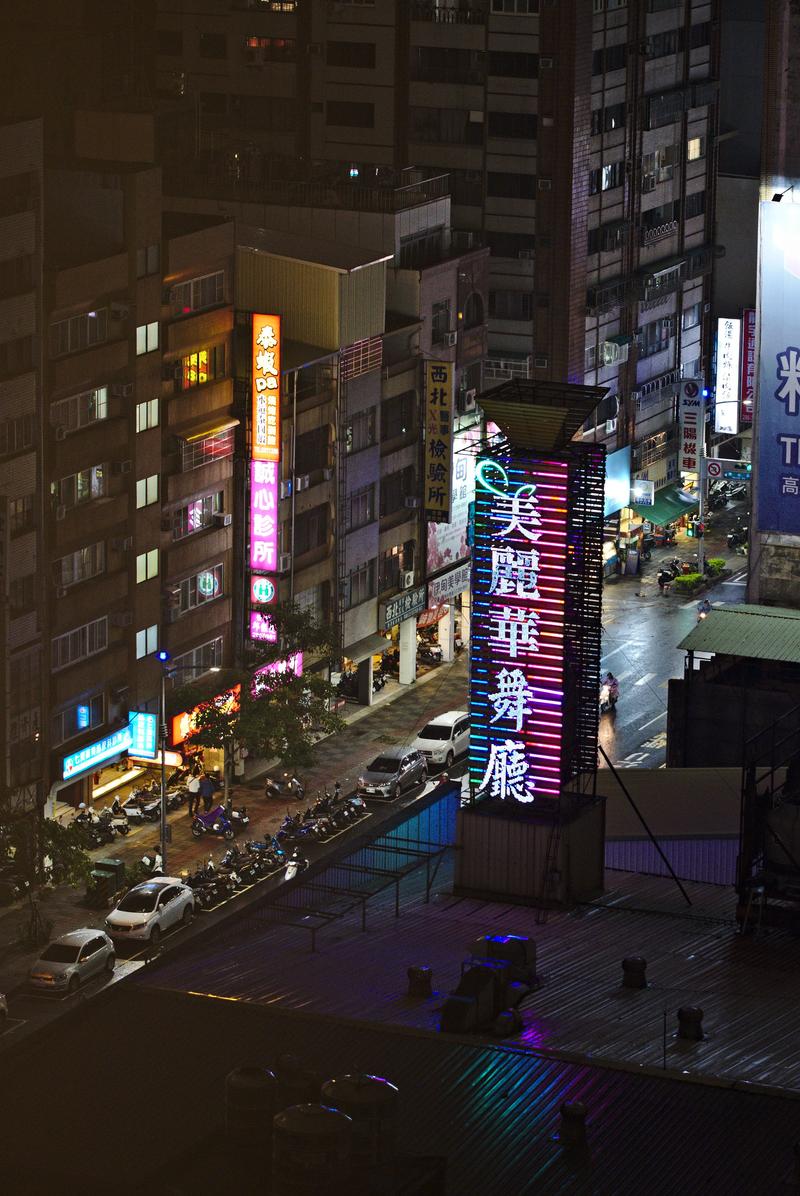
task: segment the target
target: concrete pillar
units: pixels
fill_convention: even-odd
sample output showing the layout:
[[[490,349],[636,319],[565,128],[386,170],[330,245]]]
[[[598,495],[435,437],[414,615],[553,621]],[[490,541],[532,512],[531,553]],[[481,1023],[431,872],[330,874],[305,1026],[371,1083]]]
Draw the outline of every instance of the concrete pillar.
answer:
[[[417,620],[415,616],[401,622],[399,626],[399,683],[406,685],[415,682],[417,669]]]
[[[452,603],[447,606],[445,615],[438,622],[438,640],[442,650],[442,660],[445,664],[454,658],[455,646],[455,621]]]
[[[471,628],[471,590],[465,590],[461,596],[461,638],[465,647],[470,642]]]
[[[357,665],[357,673],[358,683],[357,694],[359,703],[368,706],[372,704],[373,698],[373,659],[371,655]]]

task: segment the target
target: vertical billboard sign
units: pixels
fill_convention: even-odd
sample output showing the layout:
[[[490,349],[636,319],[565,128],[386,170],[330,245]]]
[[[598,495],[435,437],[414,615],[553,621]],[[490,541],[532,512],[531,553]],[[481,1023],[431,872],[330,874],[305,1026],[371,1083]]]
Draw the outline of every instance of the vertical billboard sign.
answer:
[[[715,432],[734,434],[738,433],[740,361],[741,323],[740,319],[720,318],[717,323],[717,359],[714,428]]]
[[[682,471],[697,471],[699,467],[699,457],[702,453],[702,437],[704,437],[704,418],[702,392],[702,383],[696,379],[687,379],[681,385],[679,404],[680,448],[678,459],[678,468]]]
[[[482,458],[477,463],[472,583],[473,620],[470,693],[471,720],[470,781],[473,790],[488,798],[526,803],[560,796],[564,689],[564,631],[567,548],[568,465],[564,462],[522,457]]]
[[[768,201],[760,204],[760,337],[758,409],[755,423],[757,458],[757,526],[760,531],[800,535],[800,205],[786,203],[776,204]]]
[[[426,520],[435,523],[448,523],[450,519],[453,451],[453,362],[427,361],[426,366],[425,399],[426,403],[423,507]]]
[[[278,573],[278,523],[280,448],[280,391],[281,323],[279,315],[255,314],[252,320],[252,438],[251,443],[249,531],[250,535],[249,635],[252,640],[276,642],[277,633],[269,618],[259,608],[277,600],[277,579],[268,575]]]
[[[740,391],[741,403],[740,422],[742,426],[753,424],[753,407],[755,394],[756,348],[756,310],[752,308],[743,309],[742,318],[741,379]]]

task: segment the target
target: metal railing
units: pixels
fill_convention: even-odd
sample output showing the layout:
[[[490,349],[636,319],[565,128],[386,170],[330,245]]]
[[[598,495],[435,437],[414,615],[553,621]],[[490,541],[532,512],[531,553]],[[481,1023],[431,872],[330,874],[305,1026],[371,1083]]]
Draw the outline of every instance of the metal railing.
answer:
[[[418,2],[411,5],[411,20],[449,24],[485,25],[487,21],[487,14],[484,9],[470,6],[442,6],[435,3]]]

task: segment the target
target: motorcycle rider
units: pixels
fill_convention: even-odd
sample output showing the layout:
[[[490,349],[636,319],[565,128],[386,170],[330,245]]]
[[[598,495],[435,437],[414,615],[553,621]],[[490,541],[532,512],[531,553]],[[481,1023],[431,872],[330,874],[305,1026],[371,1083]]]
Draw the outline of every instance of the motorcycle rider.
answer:
[[[602,684],[608,687],[609,695],[609,699],[612,706],[615,705],[619,697],[619,682],[610,670],[608,671]]]
[[[712,607],[708,598],[704,598],[697,604],[698,618],[698,622],[702,621],[711,611]]]

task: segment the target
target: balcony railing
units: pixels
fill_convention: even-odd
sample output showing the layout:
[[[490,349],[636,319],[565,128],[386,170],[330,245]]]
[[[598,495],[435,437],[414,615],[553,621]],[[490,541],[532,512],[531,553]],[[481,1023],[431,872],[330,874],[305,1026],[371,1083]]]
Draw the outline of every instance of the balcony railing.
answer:
[[[411,20],[424,21],[445,24],[485,25],[487,20],[486,10],[477,7],[458,5],[460,6],[439,5],[435,3],[418,2],[411,5]]]
[[[641,228],[641,246],[648,246],[673,235],[679,231],[679,220],[671,220],[656,226]]]

